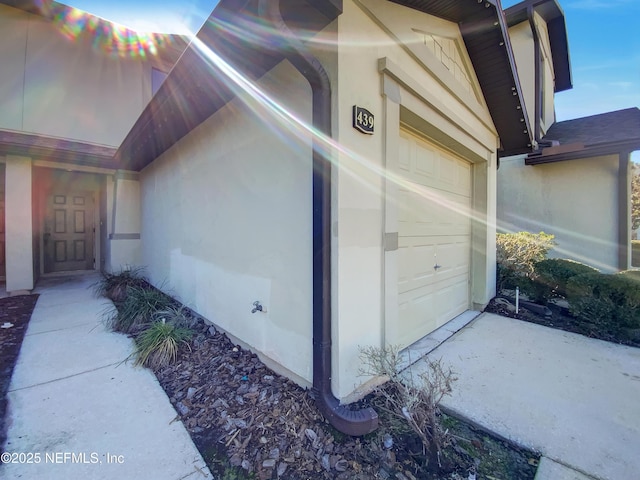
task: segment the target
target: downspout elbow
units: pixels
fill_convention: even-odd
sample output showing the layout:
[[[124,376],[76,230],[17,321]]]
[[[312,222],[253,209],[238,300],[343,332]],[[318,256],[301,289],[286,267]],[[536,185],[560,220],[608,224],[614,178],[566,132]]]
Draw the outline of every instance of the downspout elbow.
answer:
[[[315,136],[312,141],[313,147],[312,169],[313,197],[313,385],[317,407],[327,420],[338,430],[349,435],[360,436],[374,431],[378,425],[378,416],[374,409],[351,410],[341,404],[331,391],[331,188],[331,161],[324,156],[322,141]],[[280,44],[284,46],[286,57],[309,83],[312,90],[312,121],[314,130],[327,137],[331,138],[331,87],[329,77],[318,59],[310,54],[299,39],[294,35],[286,25],[280,11],[279,1],[269,0],[259,0],[259,15],[270,22],[279,36]]]

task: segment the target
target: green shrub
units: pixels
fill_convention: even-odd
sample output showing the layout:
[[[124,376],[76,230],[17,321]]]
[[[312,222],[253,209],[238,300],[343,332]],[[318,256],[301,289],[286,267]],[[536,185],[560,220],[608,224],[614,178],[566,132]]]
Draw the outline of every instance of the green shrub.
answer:
[[[116,306],[111,311],[107,313],[106,322],[108,327],[115,331],[126,333],[137,333],[145,326],[143,325],[150,323],[157,312],[167,310],[173,305],[172,299],[159,290],[151,287],[129,286],[127,290],[126,298],[123,303]]]
[[[626,270],[618,273],[620,275],[624,276],[633,280],[637,282],[640,282],[640,270]]]
[[[532,285],[526,280],[533,277],[535,264],[545,259],[548,252],[555,244],[553,235],[542,232],[535,234],[527,232],[496,234],[496,258],[498,265],[498,289],[519,287],[528,291]]]
[[[188,345],[188,341],[192,335],[192,331],[186,328],[180,327],[163,320],[161,321],[155,321],[136,338],[136,365],[141,365],[153,368],[161,368],[172,363],[177,359],[178,349],[181,344]]]
[[[640,267],[640,240],[634,240],[630,243],[632,243],[632,258],[631,265],[634,267]]]
[[[144,267],[134,267],[127,270],[123,270],[116,273],[102,273],[102,278],[92,285],[95,296],[108,298],[115,303],[122,303],[125,299],[128,287],[140,287],[144,285],[146,281],[144,274]]]
[[[620,340],[626,339],[628,330],[640,328],[640,289],[636,280],[628,276],[619,274],[611,275],[591,272],[577,275],[569,279],[567,283],[567,294],[571,313],[580,320],[592,324],[597,331],[614,337]]]
[[[547,300],[556,296],[567,297],[567,283],[569,279],[577,275],[589,273],[597,273],[598,270],[587,265],[568,259],[545,259],[535,264],[534,269],[534,273],[536,293],[536,298]]]

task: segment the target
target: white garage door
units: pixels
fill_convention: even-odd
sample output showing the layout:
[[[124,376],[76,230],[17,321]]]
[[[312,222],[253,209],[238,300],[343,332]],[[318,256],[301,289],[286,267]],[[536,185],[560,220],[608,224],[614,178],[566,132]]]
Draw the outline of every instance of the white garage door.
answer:
[[[399,296],[398,327],[398,342],[404,346],[409,345],[469,308],[469,285],[471,246],[471,164],[449,153],[406,131],[401,131],[400,152],[397,165],[399,175],[404,180],[398,190],[398,292]]]

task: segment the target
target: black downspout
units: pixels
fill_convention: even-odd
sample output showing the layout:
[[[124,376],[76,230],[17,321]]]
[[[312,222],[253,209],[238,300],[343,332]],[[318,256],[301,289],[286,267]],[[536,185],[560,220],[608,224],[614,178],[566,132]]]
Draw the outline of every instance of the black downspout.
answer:
[[[323,140],[313,137],[312,165],[313,245],[313,389],[315,390],[317,406],[328,421],[337,429],[346,434],[358,436],[373,432],[378,426],[378,414],[371,408],[360,410],[351,410],[341,405],[331,390],[331,191],[331,161],[323,155]],[[332,137],[331,120],[331,87],[328,75],[317,58],[311,55],[286,25],[280,13],[279,1],[269,0],[259,0],[259,16],[268,19],[279,34],[286,48],[285,55],[292,64],[308,81],[312,90],[312,122],[314,129],[328,138]]]

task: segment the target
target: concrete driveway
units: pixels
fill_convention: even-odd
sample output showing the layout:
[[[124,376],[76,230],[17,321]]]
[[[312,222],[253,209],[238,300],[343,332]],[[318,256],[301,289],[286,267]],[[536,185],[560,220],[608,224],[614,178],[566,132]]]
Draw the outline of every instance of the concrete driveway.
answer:
[[[544,455],[536,479],[584,479],[589,478],[618,480],[640,478],[640,349],[618,345],[534,324],[484,313],[430,353],[428,357],[441,360],[458,373],[459,380],[453,385],[453,395],[444,399],[443,407],[489,430]],[[420,361],[410,368],[416,374],[425,364]]]

